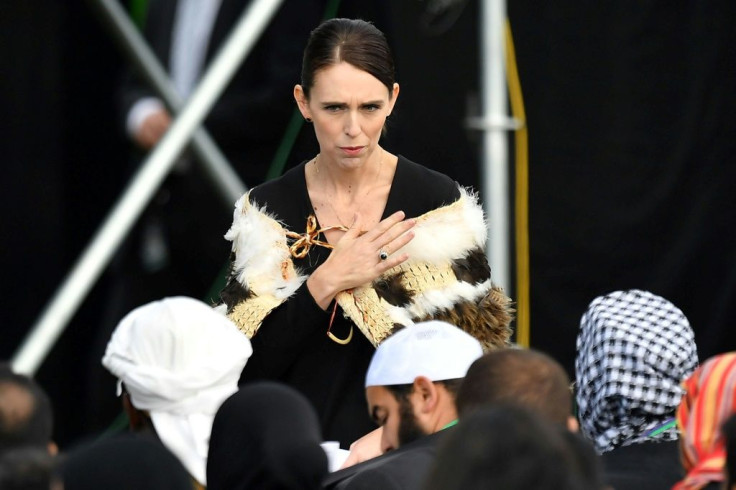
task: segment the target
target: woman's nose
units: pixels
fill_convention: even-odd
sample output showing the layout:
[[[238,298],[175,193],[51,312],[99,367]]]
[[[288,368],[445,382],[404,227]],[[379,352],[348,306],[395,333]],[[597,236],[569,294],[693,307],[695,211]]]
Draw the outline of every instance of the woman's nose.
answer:
[[[358,118],[358,114],[355,112],[349,111],[346,116],[345,124],[344,129],[345,134],[351,137],[354,137],[360,134],[361,130],[360,125]]]

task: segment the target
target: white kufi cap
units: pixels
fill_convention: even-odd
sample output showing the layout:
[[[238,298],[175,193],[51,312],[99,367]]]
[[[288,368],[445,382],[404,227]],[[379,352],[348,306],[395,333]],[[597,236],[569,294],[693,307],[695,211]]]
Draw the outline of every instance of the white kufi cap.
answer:
[[[368,369],[365,386],[382,386],[408,384],[413,383],[416,377],[423,376],[435,381],[464,378],[470,365],[483,354],[481,345],[475,338],[449,323],[434,320],[407,326],[389,337],[379,345],[372,359]]]

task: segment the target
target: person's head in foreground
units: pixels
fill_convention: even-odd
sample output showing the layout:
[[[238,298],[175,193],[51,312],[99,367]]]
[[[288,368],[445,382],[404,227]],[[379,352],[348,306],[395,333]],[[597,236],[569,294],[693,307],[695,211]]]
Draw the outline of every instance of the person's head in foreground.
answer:
[[[725,482],[724,467],[726,460],[726,447],[721,427],[726,420],[736,412],[736,351],[710,358],[699,367],[684,383],[685,393],[677,410],[677,425],[680,431],[680,441],[681,459],[686,475],[674,488],[678,490],[687,490],[703,488],[712,482]]]
[[[122,382],[124,407],[129,417],[132,430],[155,432],[162,442],[182,463],[193,478],[202,485],[206,485],[205,470],[209,439],[213,418],[221,403],[237,390],[237,383],[242,370],[252,351],[249,341],[230,320],[200,301],[184,297],[173,297],[149,303],[133,310],[119,323],[108,344],[102,364]]]
[[[328,471],[327,457],[320,445],[321,439],[320,427],[315,411],[305,397],[290,387],[272,382],[258,382],[245,385],[221,405],[213,423],[207,467],[208,490],[244,490],[254,488],[261,488],[289,490],[307,490],[320,488],[321,481]]]
[[[59,488],[60,481],[54,478],[55,463],[57,458],[44,447],[24,446],[0,454],[0,489],[5,490],[55,490]]]
[[[193,486],[189,476],[179,460],[157,441],[153,438],[144,434],[133,434],[127,433],[113,436],[81,447],[68,454],[62,462],[60,471],[64,490],[114,490],[118,489],[155,490],[192,490]]]
[[[585,490],[602,488],[599,473],[585,466],[595,459],[581,454],[582,450],[593,451],[585,446],[579,446],[571,439],[575,435],[558,425],[549,423],[525,408],[511,405],[498,405],[477,410],[462,419],[454,432],[448,435],[441,447],[434,466],[426,481],[425,490],[479,490],[484,489]]]
[[[42,388],[30,377],[14,372],[8,364],[0,363],[0,454],[22,448],[42,448],[54,456],[58,450],[56,444],[52,440],[53,418],[53,411],[49,398]]]
[[[560,364],[548,355],[529,349],[504,349],[487,353],[477,360],[471,365],[457,394],[457,409],[461,419],[479,409],[501,404],[512,404],[521,406],[534,412],[549,422],[562,426],[574,431],[578,429],[577,421],[572,414],[572,401],[569,378]]]
[[[677,431],[672,422],[676,408],[683,394],[680,383],[696,368],[698,361],[693,331],[681,310],[665,299],[645,290],[617,291],[595,299],[581,318],[575,365],[578,416],[583,434],[594,443],[596,450],[601,453],[632,444],[677,440]]]
[[[379,345],[368,368],[366,379],[366,396],[370,415],[377,424],[383,427],[381,450],[385,452],[409,443],[423,436],[440,431],[457,420],[455,401],[457,390],[469,366],[482,355],[481,345],[476,339],[452,325],[439,321],[429,321],[409,326],[396,332]]]

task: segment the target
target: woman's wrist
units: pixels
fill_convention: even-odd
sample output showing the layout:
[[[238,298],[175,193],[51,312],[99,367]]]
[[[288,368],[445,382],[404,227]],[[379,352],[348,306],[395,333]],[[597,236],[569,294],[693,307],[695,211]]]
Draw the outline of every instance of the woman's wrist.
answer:
[[[325,274],[324,266],[320,266],[313,272],[307,280],[307,288],[315,301],[322,309],[326,311],[339,290],[329,279],[329,274]]]

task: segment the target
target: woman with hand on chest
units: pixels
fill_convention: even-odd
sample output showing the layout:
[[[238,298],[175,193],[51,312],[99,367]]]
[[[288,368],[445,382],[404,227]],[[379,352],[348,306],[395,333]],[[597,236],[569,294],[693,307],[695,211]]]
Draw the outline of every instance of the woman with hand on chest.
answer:
[[[228,315],[250,339],[255,350],[242,374],[241,383],[259,379],[279,380],[300,390],[315,406],[326,440],[338,440],[344,448],[375,427],[367,414],[363,379],[375,347],[396,329],[433,318],[448,321],[478,338],[487,350],[507,345],[510,334],[511,302],[492,282],[485,254],[486,227],[483,212],[475,195],[444,175],[389,152],[380,146],[381,135],[399,95],[391,52],[382,33],[371,24],[360,20],[330,19],[313,30],[304,53],[301,83],[294,88],[294,97],[304,118],[313,125],[320,151],[315,157],[293,168],[279,178],[256,187],[237,202],[232,226],[225,237],[232,242],[232,262],[228,283],[221,294]]]

